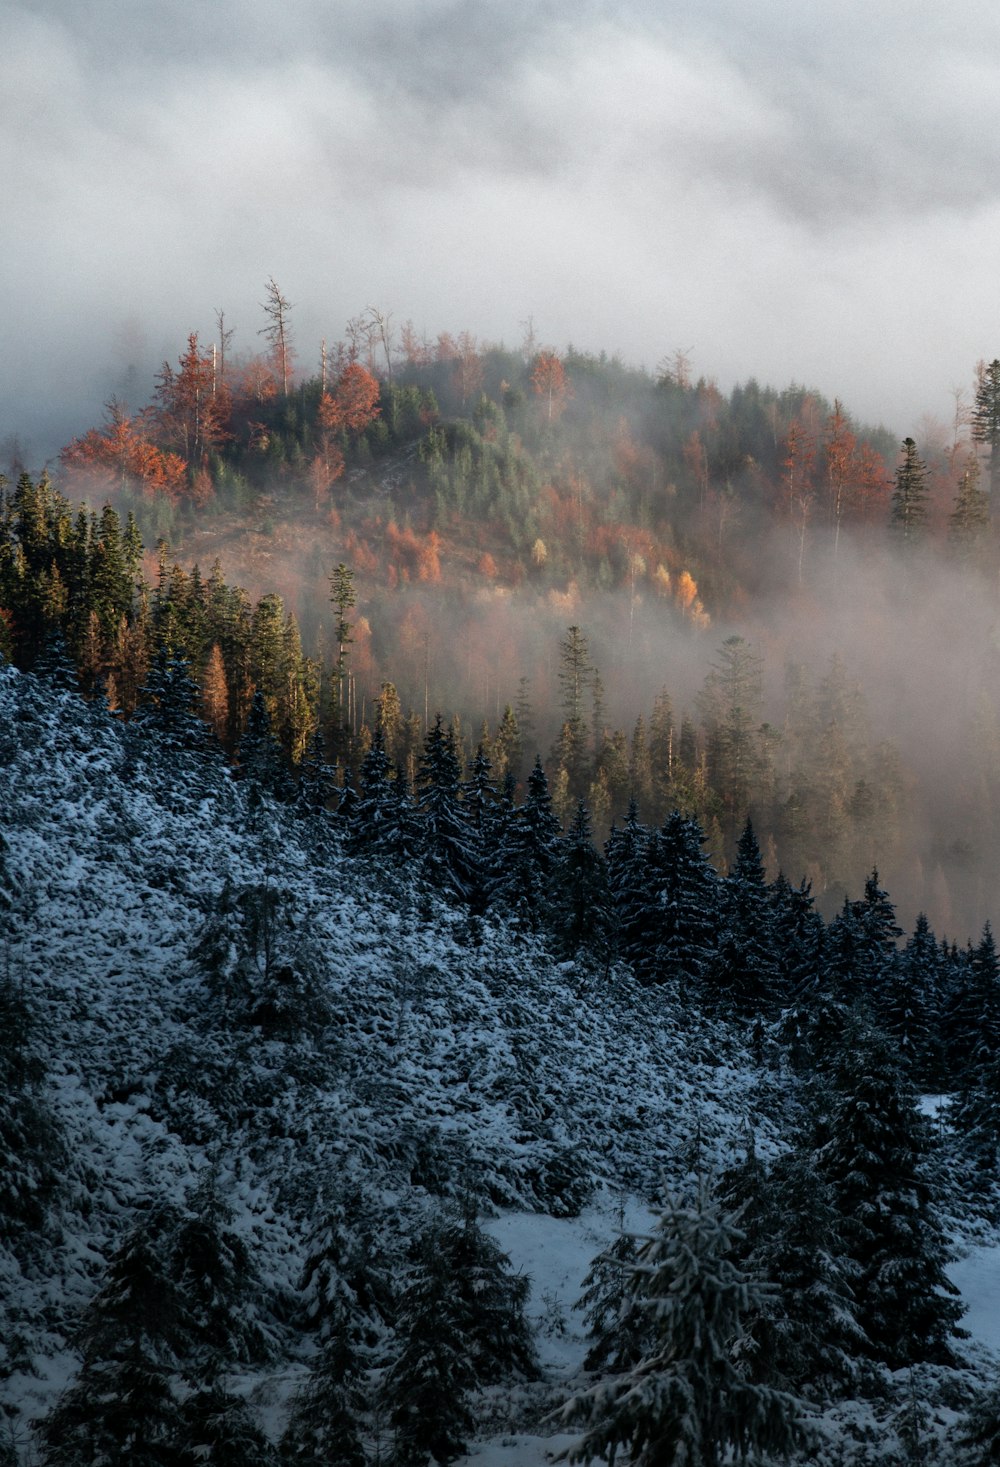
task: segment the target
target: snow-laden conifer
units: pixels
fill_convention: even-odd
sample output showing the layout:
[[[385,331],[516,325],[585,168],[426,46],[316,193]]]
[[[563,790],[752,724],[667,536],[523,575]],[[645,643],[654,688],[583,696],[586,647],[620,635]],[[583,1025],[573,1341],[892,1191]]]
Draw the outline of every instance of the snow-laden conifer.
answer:
[[[741,1236],[736,1220],[719,1212],[703,1183],[692,1203],[669,1197],[657,1230],[642,1243],[636,1262],[635,1298],[649,1316],[653,1348],[635,1367],[574,1396],[560,1411],[563,1422],[584,1425],[584,1434],[565,1454],[570,1462],[614,1461],[621,1451],[635,1467],[715,1467],[723,1461],[762,1457],[772,1461],[786,1460],[804,1441],[803,1414],[796,1397],[752,1379],[746,1357],[748,1318],[761,1307],[765,1287],[740,1270],[733,1257]]]

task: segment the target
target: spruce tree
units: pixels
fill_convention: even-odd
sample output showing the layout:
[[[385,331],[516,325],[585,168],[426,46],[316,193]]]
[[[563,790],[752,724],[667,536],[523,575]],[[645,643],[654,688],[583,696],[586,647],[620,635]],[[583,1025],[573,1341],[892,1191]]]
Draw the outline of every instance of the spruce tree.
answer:
[[[467,902],[480,883],[475,846],[475,838],[461,803],[461,765],[456,750],[454,734],[451,729],[444,730],[440,713],[427,736],[418,774],[418,807],[427,869],[432,882]]]
[[[995,359],[980,369],[972,418],[972,435],[976,442],[988,445],[990,456],[990,494],[995,497],[1000,489],[1000,407],[1000,360]]]
[[[360,1437],[361,1424],[365,1403],[360,1363],[351,1340],[349,1320],[334,1310],[330,1315],[327,1339],[304,1387],[293,1399],[288,1423],[281,1442],[281,1461],[289,1467],[326,1467],[334,1462],[339,1467],[365,1467],[367,1458]]]
[[[600,960],[609,957],[611,932],[610,899],[605,862],[593,844],[588,811],[582,799],[561,846],[553,881],[554,903],[553,925],[565,955],[572,957],[583,947]]]
[[[896,470],[894,490],[891,503],[890,526],[899,544],[905,549],[911,549],[920,541],[927,517],[927,465],[918,457],[916,443],[908,436],[902,443],[902,458]]]
[[[874,1356],[895,1369],[922,1362],[953,1363],[953,1344],[962,1307],[945,1272],[946,1239],[935,1212],[924,1161],[928,1148],[927,1130],[884,1036],[856,1023],[849,1028],[834,1067],[835,1091],[828,1120],[828,1138],[817,1152],[817,1166],[830,1187],[840,1217],[845,1255],[857,1268],[858,1319]]]
[[[963,469],[949,522],[948,535],[955,552],[962,561],[971,561],[985,540],[990,525],[990,502],[981,487],[979,464],[975,455],[970,455]],[[1000,456],[994,448],[991,452],[991,493],[993,489],[994,470],[1000,479]]]
[[[385,1395],[395,1433],[394,1462],[399,1467],[426,1467],[430,1458],[440,1464],[449,1464],[466,1451],[466,1443],[476,1424],[468,1399],[476,1379],[470,1365],[465,1336],[466,1312],[455,1307],[454,1281],[435,1229],[429,1229],[414,1243],[410,1281],[401,1298],[397,1329],[403,1349],[385,1379]]]
[[[177,1432],[179,1456],[176,1460],[185,1467],[277,1467],[278,1457],[268,1437],[253,1418],[244,1400],[225,1388],[221,1381],[216,1380],[197,1389],[184,1401],[179,1413]]]
[[[775,949],[773,911],[758,843],[749,818],[741,835],[733,868],[721,883],[718,946],[712,962],[708,980],[713,996],[743,1016],[774,1015],[780,1006],[779,975]]]
[[[238,747],[239,770],[241,777],[255,783],[260,790],[280,800],[291,798],[292,786],[281,746],[273,734],[270,714],[263,693],[258,688],[254,693],[245,728]]]
[[[712,1467],[731,1458],[764,1457],[771,1461],[787,1459],[804,1441],[800,1409],[794,1396],[751,1378],[744,1359],[748,1317],[760,1308],[764,1286],[750,1278],[733,1259],[741,1237],[734,1219],[721,1213],[703,1186],[691,1205],[670,1198],[656,1232],[641,1246],[636,1267],[636,1298],[649,1317],[654,1347],[634,1368],[570,1399],[560,1413],[564,1423],[583,1423],[585,1434],[565,1453],[571,1462],[613,1461],[621,1449],[635,1467]]]
[[[185,1359],[192,1335],[192,1322],[172,1271],[177,1222],[176,1210],[155,1204],[144,1212],[110,1260],[105,1281],[85,1312],[79,1336],[84,1361],[78,1377],[40,1425],[46,1461],[53,1467],[91,1467],[102,1462],[111,1467],[159,1467],[179,1461],[176,1445],[180,1419],[172,1382],[179,1363]]]
[[[549,908],[549,894],[558,857],[561,828],[553,810],[548,783],[540,758],[536,758],[528,783],[523,805],[513,809],[506,825],[505,838],[498,851],[498,865],[494,902],[504,904],[517,922],[530,930],[539,930],[545,922]]]

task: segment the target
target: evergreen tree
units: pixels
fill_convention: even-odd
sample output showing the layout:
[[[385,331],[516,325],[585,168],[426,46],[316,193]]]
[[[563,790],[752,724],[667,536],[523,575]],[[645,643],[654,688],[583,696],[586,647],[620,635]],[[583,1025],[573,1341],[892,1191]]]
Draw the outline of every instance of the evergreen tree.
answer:
[[[173,1372],[184,1358],[191,1336],[191,1320],[171,1268],[177,1222],[175,1210],[155,1204],[140,1218],[110,1260],[105,1282],[86,1310],[80,1332],[83,1362],[79,1376],[40,1425],[46,1461],[54,1467],[127,1467],[158,1467],[181,1462],[176,1447],[179,1415],[172,1387]]]
[[[819,1172],[812,1157],[800,1143],[766,1167],[757,1157],[752,1141],[744,1161],[721,1176],[716,1192],[726,1210],[737,1210],[744,1237],[738,1249],[738,1261],[752,1276],[775,1280],[775,1289],[764,1293],[748,1321],[748,1342],[744,1353],[753,1379],[770,1381],[821,1400],[842,1394],[857,1377],[856,1358],[868,1344],[857,1321],[852,1282],[857,1271],[841,1254],[840,1222],[830,1188]]]
[[[398,1330],[403,1350],[386,1377],[385,1390],[397,1441],[393,1460],[400,1467],[425,1467],[431,1457],[438,1464],[449,1464],[466,1451],[466,1440],[476,1425],[468,1400],[476,1378],[470,1366],[465,1337],[466,1313],[454,1305],[454,1281],[435,1229],[426,1231],[413,1246],[411,1279],[401,1299]]]
[[[902,953],[898,953],[886,972],[877,1011],[880,1027],[895,1043],[900,1061],[916,1083],[938,1081],[942,1078],[943,1055],[939,1043],[938,982],[938,947],[925,914],[919,913],[913,935]]]
[[[980,370],[972,419],[972,435],[976,442],[988,445],[990,454],[990,496],[996,496],[1000,487],[1000,412],[1000,360],[995,359]]]
[[[365,1403],[359,1361],[352,1345],[347,1319],[331,1316],[328,1337],[306,1385],[293,1399],[288,1424],[281,1442],[281,1461],[289,1467],[327,1467],[334,1463],[339,1467],[365,1467],[366,1457],[359,1433]]]
[[[389,1262],[379,1244],[376,1219],[371,1205],[360,1188],[353,1187],[325,1199],[308,1241],[306,1259],[299,1282],[303,1327],[316,1333],[324,1345],[347,1331],[353,1348],[373,1349],[396,1312]]]
[[[963,470],[949,523],[949,539],[959,557],[967,562],[973,558],[986,537],[990,522],[989,500],[981,487],[979,464],[975,455],[970,455]],[[991,493],[995,474],[1000,479],[1000,454],[993,448],[991,452]]]
[[[890,525],[898,541],[904,548],[910,549],[920,541],[927,515],[927,466],[918,456],[915,441],[908,437],[902,443],[902,458],[895,475],[895,486],[891,503]]]
[[[637,1294],[636,1286],[639,1275],[637,1239],[624,1230],[623,1217],[619,1215],[619,1235],[610,1247],[595,1258],[586,1276],[578,1307],[583,1309],[591,1344],[584,1361],[586,1370],[617,1373],[634,1368],[653,1348],[652,1320]]]
[[[41,1053],[41,1038],[23,980],[15,981],[8,971],[0,977],[0,1218],[7,1241],[20,1252],[25,1245],[42,1243],[49,1211],[58,1194],[66,1156],[60,1129],[45,1097],[46,1066]],[[0,856],[6,845],[0,835]]]
[[[588,812],[585,804],[581,799],[574,818],[561,845],[553,886],[555,906],[553,925],[565,953],[572,957],[582,948],[587,948],[599,959],[608,957],[611,932],[610,901],[605,863],[593,843]]]
[[[817,1165],[830,1186],[840,1219],[846,1257],[857,1267],[858,1319],[875,1357],[896,1369],[922,1361],[952,1363],[953,1343],[962,1309],[944,1269],[947,1256],[944,1234],[936,1216],[924,1164],[928,1144],[924,1123],[891,1055],[886,1039],[855,1024],[847,1034],[834,1070],[835,1091],[826,1140],[817,1153]]]
[[[194,1391],[184,1402],[179,1415],[178,1429],[179,1461],[185,1467],[277,1467],[277,1455],[267,1436],[253,1419],[244,1400],[225,1389],[221,1382],[217,1380]]]
[[[427,736],[418,776],[419,784],[418,807],[429,876],[434,883],[467,901],[481,885],[481,874],[478,867],[474,833],[467,820],[460,798],[461,765],[456,750],[454,732],[443,728],[439,714]]]
[[[308,752],[301,764],[296,808],[305,815],[321,814],[328,811],[336,790],[337,768],[327,762],[325,754],[325,739],[321,728],[317,726],[311,738]]]
[[[773,912],[758,843],[749,818],[741,835],[733,868],[721,883],[718,946],[710,968],[709,982],[712,992],[744,1016],[773,1015],[780,1006],[779,977],[773,926]]]
[[[186,1353],[185,1369],[194,1378],[212,1385],[220,1372],[237,1362],[246,1364],[266,1358],[267,1348],[263,1332],[256,1319],[254,1305],[261,1292],[261,1282],[249,1247],[233,1226],[233,1211],[219,1192],[215,1176],[208,1172],[192,1194],[188,1210],[178,1221],[173,1247],[176,1286],[183,1299],[193,1343]]]
[[[561,1410],[564,1422],[584,1424],[586,1433],[566,1453],[570,1461],[614,1460],[621,1448],[636,1467],[714,1467],[732,1455],[741,1460],[751,1455],[786,1460],[804,1441],[800,1410],[793,1396],[750,1378],[743,1357],[748,1317],[760,1308],[764,1288],[745,1274],[733,1260],[741,1236],[733,1219],[720,1213],[703,1188],[690,1206],[670,1199],[655,1233],[640,1249],[636,1269],[636,1298],[649,1315],[654,1347],[634,1368],[572,1398]]]
[[[259,789],[281,800],[287,800],[291,796],[292,788],[281,747],[272,732],[271,719],[263,693],[258,689],[254,693],[245,729],[239,743],[238,756],[241,777],[255,782]]]
[[[590,662],[587,640],[579,627],[574,625],[568,628],[566,636],[560,643],[560,665],[558,674],[563,719],[561,731],[552,759],[556,767],[566,770],[569,797],[575,801],[584,795],[588,779],[588,737],[584,706],[585,695],[594,685],[595,671]]]
[[[536,757],[523,804],[512,811],[498,853],[498,867],[493,901],[504,904],[518,922],[532,930],[537,930],[542,926],[548,911],[549,895],[559,853],[560,825],[553,811],[547,779],[540,760]]]
[[[188,661],[172,654],[164,645],[158,652],[141,693],[143,701],[133,716],[130,727],[138,729],[163,750],[205,752],[213,747],[210,731],[198,715],[201,704],[201,689],[191,677]]]
[[[696,819],[683,817],[675,811],[666,821],[650,860],[650,874],[655,901],[654,912],[655,963],[659,981],[675,982],[682,1001],[701,990],[705,975],[710,968],[717,939],[718,880],[703,851],[704,835]]]
[[[33,668],[35,675],[45,680],[48,685],[62,692],[80,693],[80,686],[76,668],[61,630],[56,626],[48,635]]]

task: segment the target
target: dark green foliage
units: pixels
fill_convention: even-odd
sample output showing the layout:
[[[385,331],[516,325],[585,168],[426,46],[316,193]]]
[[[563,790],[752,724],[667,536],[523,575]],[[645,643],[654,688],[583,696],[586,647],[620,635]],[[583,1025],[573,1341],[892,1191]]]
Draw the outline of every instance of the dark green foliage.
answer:
[[[307,928],[299,922],[288,894],[268,879],[237,891],[225,883],[189,952],[196,972],[201,973],[218,1010],[240,1025],[258,1028],[269,1037],[290,1041],[320,1032],[329,1020],[330,1004],[324,988],[322,954],[316,950]]]
[[[219,1370],[235,1364],[260,1361],[268,1354],[265,1339],[255,1313],[262,1285],[247,1241],[234,1230],[232,1213],[210,1172],[194,1191],[184,1216],[179,1220],[172,1246],[178,1287],[184,1300],[194,1344],[186,1353],[185,1367],[188,1374],[211,1381]]]
[[[244,731],[238,746],[239,771],[242,778],[253,782],[263,791],[281,800],[290,799],[292,792],[292,786],[281,745],[272,733],[270,715],[262,692],[258,689],[254,694]]]
[[[186,659],[172,654],[163,646],[157,654],[141,693],[144,701],[132,719],[132,726],[142,731],[147,740],[168,751],[204,752],[214,747],[210,731],[198,715],[201,704],[200,688],[190,675],[190,666]]]
[[[933,1085],[942,1082],[944,1057],[940,1032],[940,997],[938,947],[925,915],[920,913],[914,931],[903,952],[896,954],[886,973],[877,998],[877,1012],[881,1029],[895,1042],[898,1058],[915,1083]]]
[[[291,1467],[327,1467],[334,1462],[339,1467],[365,1467],[366,1457],[358,1431],[365,1404],[365,1394],[358,1361],[351,1343],[346,1320],[332,1317],[330,1333],[306,1385],[293,1399],[288,1424],[281,1442],[281,1461]]]
[[[403,1350],[386,1379],[386,1399],[395,1433],[394,1461],[400,1467],[425,1467],[430,1459],[445,1465],[464,1453],[475,1424],[468,1397],[476,1381],[467,1356],[464,1312],[454,1307],[454,1282],[434,1230],[423,1235],[414,1246],[412,1278],[402,1297],[398,1325]]]
[[[990,447],[990,491],[992,496],[1000,490],[1000,415],[1000,360],[995,359],[981,370],[972,417],[972,432],[975,440]]]
[[[439,714],[427,735],[418,773],[418,797],[417,802],[427,874],[434,885],[466,901],[482,886],[474,835],[461,803],[460,792],[462,771],[452,730],[443,728]]]
[[[50,1467],[188,1467],[178,1440],[179,1410],[170,1387],[168,1370],[143,1358],[86,1363],[78,1379],[39,1426],[43,1460]]]
[[[737,1251],[740,1262],[752,1276],[773,1281],[749,1318],[745,1357],[753,1379],[770,1381],[820,1400],[845,1394],[857,1377],[857,1357],[865,1351],[866,1341],[857,1320],[853,1289],[854,1267],[842,1257],[840,1222],[831,1191],[802,1143],[767,1166],[757,1157],[752,1141],[744,1161],[723,1174],[716,1189],[722,1204],[737,1215],[743,1236]]]
[[[254,1467],[276,1467],[278,1456],[267,1437],[251,1416],[245,1402],[224,1388],[220,1382],[216,1381],[197,1390],[184,1401],[179,1417],[178,1434],[181,1461],[188,1467]]]
[[[49,1210],[60,1188],[60,1175],[66,1160],[63,1139],[45,1096],[46,1067],[42,1057],[41,1035],[23,982],[16,982],[8,973],[0,977],[0,1214],[7,1239],[19,1247],[41,1242]]]
[[[553,927],[565,955],[573,956],[583,947],[601,961],[609,957],[612,929],[607,872],[604,860],[593,844],[587,807],[581,799],[573,820],[560,847],[560,856],[553,880]]]
[[[523,804],[511,810],[509,819],[502,824],[502,843],[498,844],[493,904],[505,907],[519,924],[531,930],[538,930],[543,924],[548,909],[549,895],[559,851],[560,824],[553,811],[548,782],[540,759],[536,757]]]
[[[988,533],[990,522],[990,500],[981,487],[978,461],[974,455],[970,455],[962,474],[952,512],[949,518],[949,538],[956,553],[964,562],[973,560],[981,549]],[[1000,480],[1000,458],[995,445],[991,449],[991,494]]]
[[[908,549],[916,545],[922,536],[927,516],[927,464],[918,457],[915,441],[907,436],[902,445],[902,458],[896,472],[890,519],[890,526],[902,546]]]
[[[191,1340],[192,1322],[171,1267],[178,1218],[174,1209],[154,1204],[142,1215],[109,1262],[105,1282],[85,1312],[79,1334],[84,1361],[78,1377],[40,1426],[47,1462],[65,1467],[119,1467],[131,1462],[147,1467],[181,1461],[175,1446],[177,1409],[171,1379]]]
[[[395,1311],[394,1289],[391,1277],[391,1262],[380,1245],[373,1205],[359,1188],[350,1188],[341,1197],[334,1196],[324,1204],[307,1243],[306,1258],[299,1283],[301,1316],[305,1328],[315,1333],[324,1344],[346,1334],[355,1348],[373,1349],[384,1334]]]
[[[65,692],[79,693],[80,689],[76,669],[62,633],[58,627],[54,627],[48,635],[33,668],[36,675],[44,679],[51,686]]]
[[[712,1467],[734,1454],[738,1460],[750,1455],[785,1461],[804,1441],[799,1403],[792,1396],[751,1378],[743,1358],[748,1318],[760,1309],[764,1290],[734,1260],[742,1236],[732,1217],[722,1215],[703,1189],[690,1206],[671,1199],[655,1233],[641,1246],[636,1267],[635,1297],[649,1317],[653,1346],[636,1367],[571,1399],[562,1409],[563,1421],[583,1424],[586,1433],[568,1451],[569,1461],[614,1460],[621,1449],[636,1467],[664,1467],[688,1463]]]
[[[944,1234],[935,1213],[924,1161],[928,1146],[926,1129],[886,1040],[876,1033],[856,1025],[849,1028],[834,1069],[835,1092],[828,1124],[828,1138],[817,1153],[817,1166],[829,1185],[841,1225],[845,1256],[856,1269],[858,1318],[874,1357],[895,1369],[922,1361],[949,1363],[955,1359],[953,1344],[962,1307],[944,1270],[947,1254]]]
[[[757,840],[749,818],[739,841],[736,860],[730,873],[721,883],[719,922],[720,935],[708,978],[710,989],[716,999],[743,1016],[774,1015],[780,1010],[784,996],[779,985],[779,970],[776,952],[773,911]]]
[[[592,1371],[605,1370],[616,1373],[633,1368],[649,1352],[653,1344],[652,1322],[636,1293],[638,1252],[636,1238],[621,1230],[614,1243],[594,1260],[586,1277],[580,1299],[592,1343],[584,1360],[585,1369]]]
[[[955,1434],[956,1459],[957,1467],[993,1467],[1000,1462],[1000,1386],[994,1385],[979,1394],[958,1424]]]
[[[462,1221],[430,1227],[413,1245],[411,1280],[401,1300],[398,1331],[403,1343],[402,1353],[387,1377],[387,1399],[397,1435],[396,1461],[424,1465],[430,1456],[438,1463],[448,1463],[465,1450],[464,1440],[475,1424],[468,1397],[475,1388],[516,1375],[534,1377],[536,1369],[530,1333],[523,1313],[529,1281],[510,1272],[509,1261],[494,1240],[480,1229],[470,1214]]]
[[[646,945],[655,981],[674,984],[682,1002],[700,992],[712,962],[717,935],[718,881],[702,849],[704,835],[697,821],[675,812],[668,817],[657,839],[651,843],[649,855],[648,920]]]

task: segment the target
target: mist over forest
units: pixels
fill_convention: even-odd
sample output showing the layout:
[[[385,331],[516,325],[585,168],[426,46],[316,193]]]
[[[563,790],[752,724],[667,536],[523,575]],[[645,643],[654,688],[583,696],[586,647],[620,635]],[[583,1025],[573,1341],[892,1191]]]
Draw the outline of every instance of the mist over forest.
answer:
[[[757,827],[770,876],[806,879],[828,917],[876,870],[891,887],[907,931],[922,911],[939,934],[964,943],[990,918],[1000,795],[998,545],[990,519],[1000,368],[979,363],[947,426],[925,420],[903,444],[813,389],[742,383],[726,395],[677,348],[652,373],[611,357],[545,346],[528,320],[517,349],[445,332],[433,338],[371,306],[314,354],[298,334],[296,309],[272,277],[265,287],[257,350],[238,352],[226,313],[162,365],[149,392],[109,398],[102,421],[75,435],[42,478],[13,458],[4,504],[7,654],[29,667],[57,624],[67,637],[87,689],[100,686],[127,719],[141,698],[144,670],[159,645],[186,657],[203,690],[226,704],[212,722],[234,759],[257,691],[293,770],[317,736],[344,780],[356,777],[377,726],[385,721],[390,755],[412,785],[424,736],[440,713],[467,768],[479,744],[520,788],[536,755],[544,762],[564,826],[583,799],[600,843],[630,807],[657,825],[676,806],[700,819],[713,862],[724,873],[748,816]],[[75,563],[120,556],[117,597],[95,605],[96,572]],[[330,596],[336,566],[348,578],[339,609]]]

